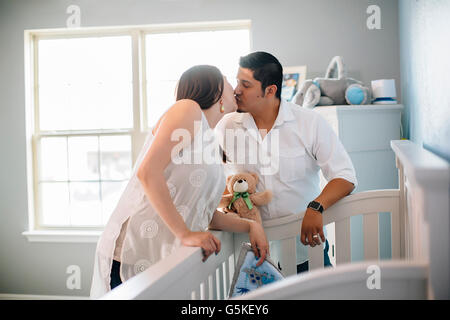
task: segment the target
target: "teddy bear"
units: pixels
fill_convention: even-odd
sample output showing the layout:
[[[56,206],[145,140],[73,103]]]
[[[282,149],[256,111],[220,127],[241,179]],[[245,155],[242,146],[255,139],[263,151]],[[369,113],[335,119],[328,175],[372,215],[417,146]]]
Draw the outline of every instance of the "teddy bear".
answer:
[[[222,198],[219,204],[219,208],[223,208],[225,212],[233,212],[242,218],[252,219],[260,223],[262,223],[259,210],[257,206],[268,204],[272,198],[272,193],[269,189],[262,192],[256,192],[256,186],[259,178],[257,174],[253,172],[244,172],[233,175],[227,177],[226,182],[227,189],[229,193],[222,196]]]
[[[296,104],[308,108],[314,108],[315,106],[342,105],[348,104],[353,105],[369,104],[371,101],[371,90],[360,81],[347,77],[344,63],[342,56],[334,56],[328,67],[324,78],[309,79],[303,82],[292,101]]]

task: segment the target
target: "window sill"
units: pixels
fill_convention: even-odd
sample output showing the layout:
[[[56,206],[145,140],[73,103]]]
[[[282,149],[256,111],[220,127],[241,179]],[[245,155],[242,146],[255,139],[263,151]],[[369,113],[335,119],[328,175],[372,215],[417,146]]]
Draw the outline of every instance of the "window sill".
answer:
[[[72,230],[33,230],[31,231],[26,231],[22,233],[28,240],[30,242],[45,242],[68,243],[97,243],[103,231],[94,231]]]

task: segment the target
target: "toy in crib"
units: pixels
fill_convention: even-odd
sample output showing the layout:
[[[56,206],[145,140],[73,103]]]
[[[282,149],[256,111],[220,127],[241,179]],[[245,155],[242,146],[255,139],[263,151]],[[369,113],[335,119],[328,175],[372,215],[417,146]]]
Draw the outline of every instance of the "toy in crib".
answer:
[[[245,173],[240,173],[233,175],[227,177],[227,189],[230,193],[222,196],[222,198],[219,204],[219,208],[223,208],[225,212],[236,212],[240,217],[250,219],[261,222],[258,206],[268,204],[272,198],[272,193],[269,189],[262,192],[256,192],[256,187],[258,180],[258,175],[253,172],[247,172]]]
[[[242,295],[270,283],[283,279],[284,277],[280,270],[279,270],[268,256],[263,263],[258,267],[255,266],[259,258],[256,258],[249,243],[243,243],[241,249],[240,254],[235,269],[235,271],[229,293],[229,297],[234,297]]]

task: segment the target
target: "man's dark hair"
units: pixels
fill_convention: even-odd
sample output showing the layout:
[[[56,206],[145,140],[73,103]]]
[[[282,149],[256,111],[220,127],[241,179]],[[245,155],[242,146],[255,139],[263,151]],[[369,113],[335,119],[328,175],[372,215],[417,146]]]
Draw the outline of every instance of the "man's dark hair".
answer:
[[[253,77],[257,80],[261,82],[263,93],[264,93],[266,87],[272,85],[276,85],[277,89],[276,93],[276,97],[281,100],[281,92],[283,77],[283,70],[281,65],[279,61],[272,55],[266,52],[258,52],[254,52],[240,58],[239,63],[240,67],[249,69],[253,71]]]
[[[183,99],[190,99],[195,101],[200,105],[201,109],[208,109],[218,101],[222,96],[224,89],[224,82],[223,75],[217,67],[208,65],[198,65],[190,68],[184,72],[180,78],[176,91],[176,101]]]

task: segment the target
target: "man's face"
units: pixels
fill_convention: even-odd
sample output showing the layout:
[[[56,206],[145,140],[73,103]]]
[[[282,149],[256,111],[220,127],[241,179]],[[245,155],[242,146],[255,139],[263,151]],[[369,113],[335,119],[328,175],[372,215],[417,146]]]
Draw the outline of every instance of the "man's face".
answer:
[[[238,71],[237,78],[237,85],[234,91],[238,107],[238,112],[251,112],[257,109],[260,104],[264,101],[264,93],[261,86],[261,82],[254,79],[253,75],[253,71],[249,69],[240,67]]]

